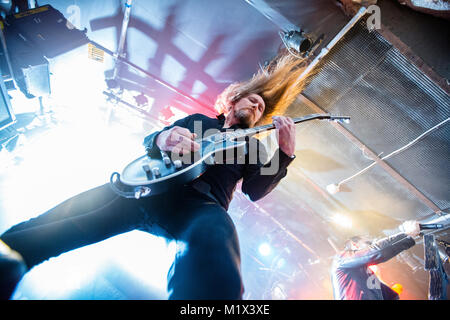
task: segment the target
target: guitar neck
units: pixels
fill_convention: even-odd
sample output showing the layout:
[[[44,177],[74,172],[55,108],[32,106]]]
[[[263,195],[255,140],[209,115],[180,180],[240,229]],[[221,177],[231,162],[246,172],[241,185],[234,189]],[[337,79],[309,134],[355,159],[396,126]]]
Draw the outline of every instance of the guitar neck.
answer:
[[[238,136],[239,137],[243,137],[252,135],[266,131],[271,130],[276,128],[274,124],[272,123],[273,124],[269,124],[261,126],[245,129],[239,130],[235,132]],[[349,117],[335,117],[331,116],[328,114],[313,114],[302,117],[300,117],[292,118],[295,124],[312,120],[317,119],[335,119],[337,120],[342,118],[349,119]]]
[[[222,133],[217,137],[215,139],[213,134],[213,141],[222,141],[229,138],[233,139],[238,139],[243,138],[247,136],[251,136],[259,133],[274,129],[276,128],[273,123],[265,125],[251,128],[243,129],[238,129],[232,132]],[[344,122],[348,123],[351,117],[345,116],[333,116],[329,114],[311,114],[303,117],[292,118],[295,124],[312,120],[317,119],[321,120],[325,119],[335,121]],[[200,137],[197,141],[197,142],[202,141]]]

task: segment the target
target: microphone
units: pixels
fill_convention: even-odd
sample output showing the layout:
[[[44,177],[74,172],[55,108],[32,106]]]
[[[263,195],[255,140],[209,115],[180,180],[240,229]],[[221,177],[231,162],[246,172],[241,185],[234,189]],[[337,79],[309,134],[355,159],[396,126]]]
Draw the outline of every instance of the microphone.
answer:
[[[433,229],[439,229],[444,227],[444,225],[442,224],[419,224],[419,226],[420,230]]]

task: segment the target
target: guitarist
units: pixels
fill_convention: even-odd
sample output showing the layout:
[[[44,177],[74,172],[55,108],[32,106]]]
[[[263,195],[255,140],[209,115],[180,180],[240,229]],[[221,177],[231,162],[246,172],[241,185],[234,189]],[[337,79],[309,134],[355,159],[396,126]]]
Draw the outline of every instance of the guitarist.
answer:
[[[131,199],[119,196],[106,184],[74,196],[37,217],[14,226],[0,236],[0,266],[0,270],[15,267],[13,271],[0,273],[0,298],[8,299],[20,278],[26,271],[46,260],[68,251],[100,241],[119,234],[137,229],[177,241],[177,254],[168,275],[168,289],[169,299],[242,299],[243,285],[240,270],[240,251],[236,230],[227,210],[237,183],[242,179],[242,190],[253,201],[259,200],[271,191],[287,173],[287,167],[294,160],[295,142],[295,126],[291,118],[276,115],[273,120],[279,140],[279,148],[271,160],[259,158],[256,164],[229,164],[213,165],[199,178],[173,192],[137,199]],[[305,66],[304,61],[288,56],[279,56],[247,81],[230,85],[218,98],[216,106],[221,114],[213,119],[197,113],[180,120],[158,132],[153,133],[144,139],[144,144],[149,154],[156,154],[162,151],[185,153],[198,150],[199,146],[194,140],[193,127],[195,121],[201,121],[203,131],[213,128],[222,131],[226,129],[248,128],[267,121],[275,114],[280,114],[290,105],[301,90],[305,80],[299,77]],[[278,169],[274,175],[260,175],[261,168],[277,161]],[[7,273],[14,276],[5,279]]]

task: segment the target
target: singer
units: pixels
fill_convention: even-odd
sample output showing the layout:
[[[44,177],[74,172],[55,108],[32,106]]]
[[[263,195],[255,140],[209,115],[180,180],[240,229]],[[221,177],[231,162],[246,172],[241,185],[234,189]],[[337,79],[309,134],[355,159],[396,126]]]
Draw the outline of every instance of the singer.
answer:
[[[344,250],[337,255],[333,261],[331,270],[332,274],[332,282],[334,298],[337,300],[399,300],[398,294],[385,284],[379,280],[377,276],[370,270],[369,266],[385,262],[396,256],[398,254],[414,246],[415,242],[414,238],[420,234],[420,224],[416,221],[407,221],[400,226],[401,233],[382,239],[373,241],[364,236],[357,236],[353,237],[346,242]]]

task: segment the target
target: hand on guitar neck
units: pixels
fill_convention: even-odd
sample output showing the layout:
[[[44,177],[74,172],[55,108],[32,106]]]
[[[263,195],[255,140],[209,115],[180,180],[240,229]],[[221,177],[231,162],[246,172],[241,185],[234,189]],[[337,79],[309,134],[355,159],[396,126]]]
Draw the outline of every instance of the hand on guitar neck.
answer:
[[[194,139],[198,137],[196,134],[189,131],[188,129],[176,126],[168,130],[161,132],[156,139],[157,146],[163,151],[169,151],[173,153],[184,154],[197,151],[199,150],[200,146]],[[294,121],[290,117],[278,116],[272,116],[274,127],[275,125],[277,139],[279,143],[279,149],[291,158],[295,152],[295,138],[296,134]]]
[[[295,143],[296,133],[295,124],[293,120],[289,117],[279,116],[272,116],[273,122],[276,129],[276,134],[279,145],[280,150],[290,157],[294,156],[295,150]]]
[[[173,153],[185,154],[191,152],[199,151],[200,146],[194,139],[198,137],[196,134],[189,131],[188,129],[176,126],[168,130],[161,132],[156,139],[157,146],[163,151],[169,151]],[[279,148],[287,155],[291,157],[295,154],[295,123],[291,118],[282,116],[272,116],[274,127],[275,125],[277,138],[279,144]]]

